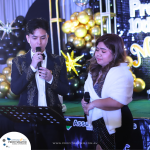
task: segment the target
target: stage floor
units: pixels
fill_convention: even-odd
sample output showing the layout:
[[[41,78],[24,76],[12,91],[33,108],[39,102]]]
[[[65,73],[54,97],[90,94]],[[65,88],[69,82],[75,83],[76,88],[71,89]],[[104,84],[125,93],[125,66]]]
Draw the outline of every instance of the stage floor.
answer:
[[[134,100],[128,105],[130,109],[133,116],[133,118],[145,118],[149,119],[150,117],[150,100],[144,99],[140,99],[142,100]],[[84,116],[83,110],[81,106],[81,102],[79,101],[64,101],[65,106],[66,104],[67,110],[64,114],[66,116]],[[16,105],[18,104],[18,100],[2,99],[0,99],[0,105]]]

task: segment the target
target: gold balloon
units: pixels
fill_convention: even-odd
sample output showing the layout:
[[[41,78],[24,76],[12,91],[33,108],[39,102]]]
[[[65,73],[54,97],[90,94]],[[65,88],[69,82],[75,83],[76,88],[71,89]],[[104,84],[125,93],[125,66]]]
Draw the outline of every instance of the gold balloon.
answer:
[[[73,14],[70,16],[70,20],[76,20],[77,18],[77,16]]]
[[[81,48],[85,47],[85,40],[84,39],[79,37],[75,37],[73,41],[73,45],[74,43],[75,48],[79,49],[83,49]]]
[[[20,96],[18,95],[16,95],[11,91],[11,87],[8,92],[12,97],[17,98]]]
[[[92,27],[95,25],[95,21],[93,20],[89,20],[88,24],[91,28]]]
[[[142,79],[138,78],[136,78],[134,82],[135,83],[134,87],[135,86],[133,90],[135,92],[140,92],[144,90],[146,85],[144,81]]]
[[[77,20],[72,20],[72,25],[74,26],[78,26],[79,25],[79,21]]]
[[[11,68],[7,67],[5,67],[2,72],[3,75],[6,75],[10,73],[11,72]]]
[[[131,67],[133,64],[133,60],[130,56],[126,56],[126,58],[125,62],[127,62],[129,67]]]
[[[86,30],[89,30],[90,28],[89,24],[86,24],[85,26]]]
[[[105,23],[103,26],[103,31],[105,35],[107,32],[107,25]]]
[[[4,93],[0,92],[0,98],[5,98],[6,94],[7,93]]]
[[[0,74],[0,82],[6,81],[6,76],[2,74]]]
[[[62,26],[62,31],[67,34],[69,34],[71,31],[72,23],[73,22],[69,20],[65,22],[64,22]]]
[[[91,36],[92,35],[88,34],[84,37],[85,41],[87,41],[87,42],[91,40]]]
[[[72,34],[68,36],[67,41],[69,42],[73,42],[73,41],[75,37],[75,36],[76,35]]]
[[[77,27],[76,26],[72,26],[70,30],[73,34],[74,33]]]
[[[87,13],[83,11],[82,11],[78,14],[77,18],[79,22],[83,24],[87,24],[89,20],[89,17]]]
[[[91,43],[90,41],[86,43],[86,48],[91,48],[92,46],[92,41]]]
[[[91,8],[87,8],[83,10],[90,16],[94,15],[93,14],[93,12]]]
[[[101,33],[101,31],[100,27],[96,25],[97,26],[95,26],[91,28],[90,27],[90,31],[89,29],[91,35],[94,37],[99,37]]]
[[[85,27],[81,25],[82,26],[78,26],[75,31],[75,35],[78,37],[84,37],[87,33],[87,31]]]
[[[93,18],[93,16],[91,15],[89,15],[89,20],[92,20]]]
[[[3,93],[7,93],[10,87],[9,83],[4,81],[0,83],[0,91]]]
[[[6,78],[9,84],[11,81],[11,73],[10,73],[6,75]]]
[[[26,53],[26,51],[24,50],[20,50],[17,54],[17,56],[25,55]]]
[[[98,12],[94,14],[94,16],[95,24],[100,25],[101,25],[101,21],[100,12]],[[103,23],[107,22],[106,21],[104,17],[102,17],[102,18]]]
[[[15,57],[9,57],[6,61],[7,66],[11,68],[12,64],[12,59]]]
[[[132,73],[132,76],[135,82],[136,77],[135,74]]]

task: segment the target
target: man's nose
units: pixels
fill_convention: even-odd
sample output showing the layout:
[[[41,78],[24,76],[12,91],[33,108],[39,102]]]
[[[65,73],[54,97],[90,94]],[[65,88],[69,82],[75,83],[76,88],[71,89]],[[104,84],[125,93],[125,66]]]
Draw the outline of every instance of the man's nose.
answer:
[[[37,41],[40,46],[41,43],[41,39],[39,37]]]

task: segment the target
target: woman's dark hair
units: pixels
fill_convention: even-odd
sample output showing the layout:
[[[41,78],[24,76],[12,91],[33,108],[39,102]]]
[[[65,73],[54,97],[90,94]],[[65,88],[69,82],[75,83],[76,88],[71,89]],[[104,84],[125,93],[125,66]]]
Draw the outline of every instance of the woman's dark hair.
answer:
[[[27,24],[26,25],[26,33],[27,35],[32,34],[33,34],[34,30],[40,28],[44,29],[49,35],[49,24],[45,19],[41,18],[36,18],[34,19],[29,20]]]
[[[107,74],[110,69],[111,68],[117,66],[121,65],[120,64],[120,63],[125,62],[126,57],[126,53],[124,49],[124,43],[122,39],[122,38],[115,34],[106,34],[98,38],[96,42],[96,46],[101,42],[103,42],[106,46],[107,48],[111,50],[114,56],[113,60],[107,65],[106,66],[102,68],[102,66],[98,64],[95,58],[95,53],[93,56],[89,61],[90,61],[90,65],[89,68],[88,68],[92,76],[93,84],[94,85],[99,75],[99,72],[102,71],[102,74],[98,81],[101,85],[101,87],[104,82],[105,78]]]

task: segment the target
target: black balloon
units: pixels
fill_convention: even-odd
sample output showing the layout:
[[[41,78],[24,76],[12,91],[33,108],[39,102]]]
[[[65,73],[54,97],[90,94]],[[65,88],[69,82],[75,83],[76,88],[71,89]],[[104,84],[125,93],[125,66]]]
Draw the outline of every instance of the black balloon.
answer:
[[[77,78],[73,78],[73,77],[69,79],[68,78],[68,83],[71,91],[75,91],[79,86],[79,80]]]
[[[16,22],[20,23],[22,26],[24,23],[24,17],[23,16],[19,16],[16,18]]]
[[[13,47],[14,45],[14,40],[10,39],[8,42],[9,46]]]
[[[81,59],[76,62],[82,65],[86,62],[86,60],[83,56]]]
[[[82,99],[84,95],[84,86],[79,87],[76,91],[75,94],[75,95],[77,98],[81,98]]]
[[[89,66],[89,64],[83,64],[82,68],[82,72],[87,72],[87,70]]]
[[[79,75],[81,73],[82,67],[76,67],[76,70]]]
[[[85,60],[86,59],[90,59],[91,57],[90,50],[88,49],[83,49],[82,51],[81,49],[80,55],[84,55]]]
[[[75,96],[74,92],[69,89],[69,92],[64,96],[64,100],[72,100],[70,101],[74,100]]]
[[[16,22],[15,23],[14,22],[12,26],[17,28],[20,29],[20,23]]]
[[[71,51],[74,51],[74,56],[79,56],[80,54],[80,50],[78,49],[75,49]]]
[[[79,81],[81,85],[85,85],[84,84],[87,78],[87,73],[81,73],[79,76]]]
[[[67,52],[71,53],[74,48],[74,47],[73,43],[69,42],[68,41],[65,45],[65,50],[67,50]]]
[[[75,77],[75,73],[73,71],[69,71],[68,73],[67,71],[67,77],[70,78]]]
[[[17,30],[13,31],[15,36],[18,37],[22,36],[24,34],[20,31],[22,30]]]
[[[24,42],[18,39],[16,42],[16,44],[18,48],[22,48],[24,44]]]
[[[12,53],[17,54],[18,50],[18,48],[17,47],[13,47],[11,52],[14,52]]]
[[[16,57],[16,54],[14,52],[10,52],[6,54],[6,56],[7,58],[12,57]],[[6,59],[5,62],[6,64]]]

